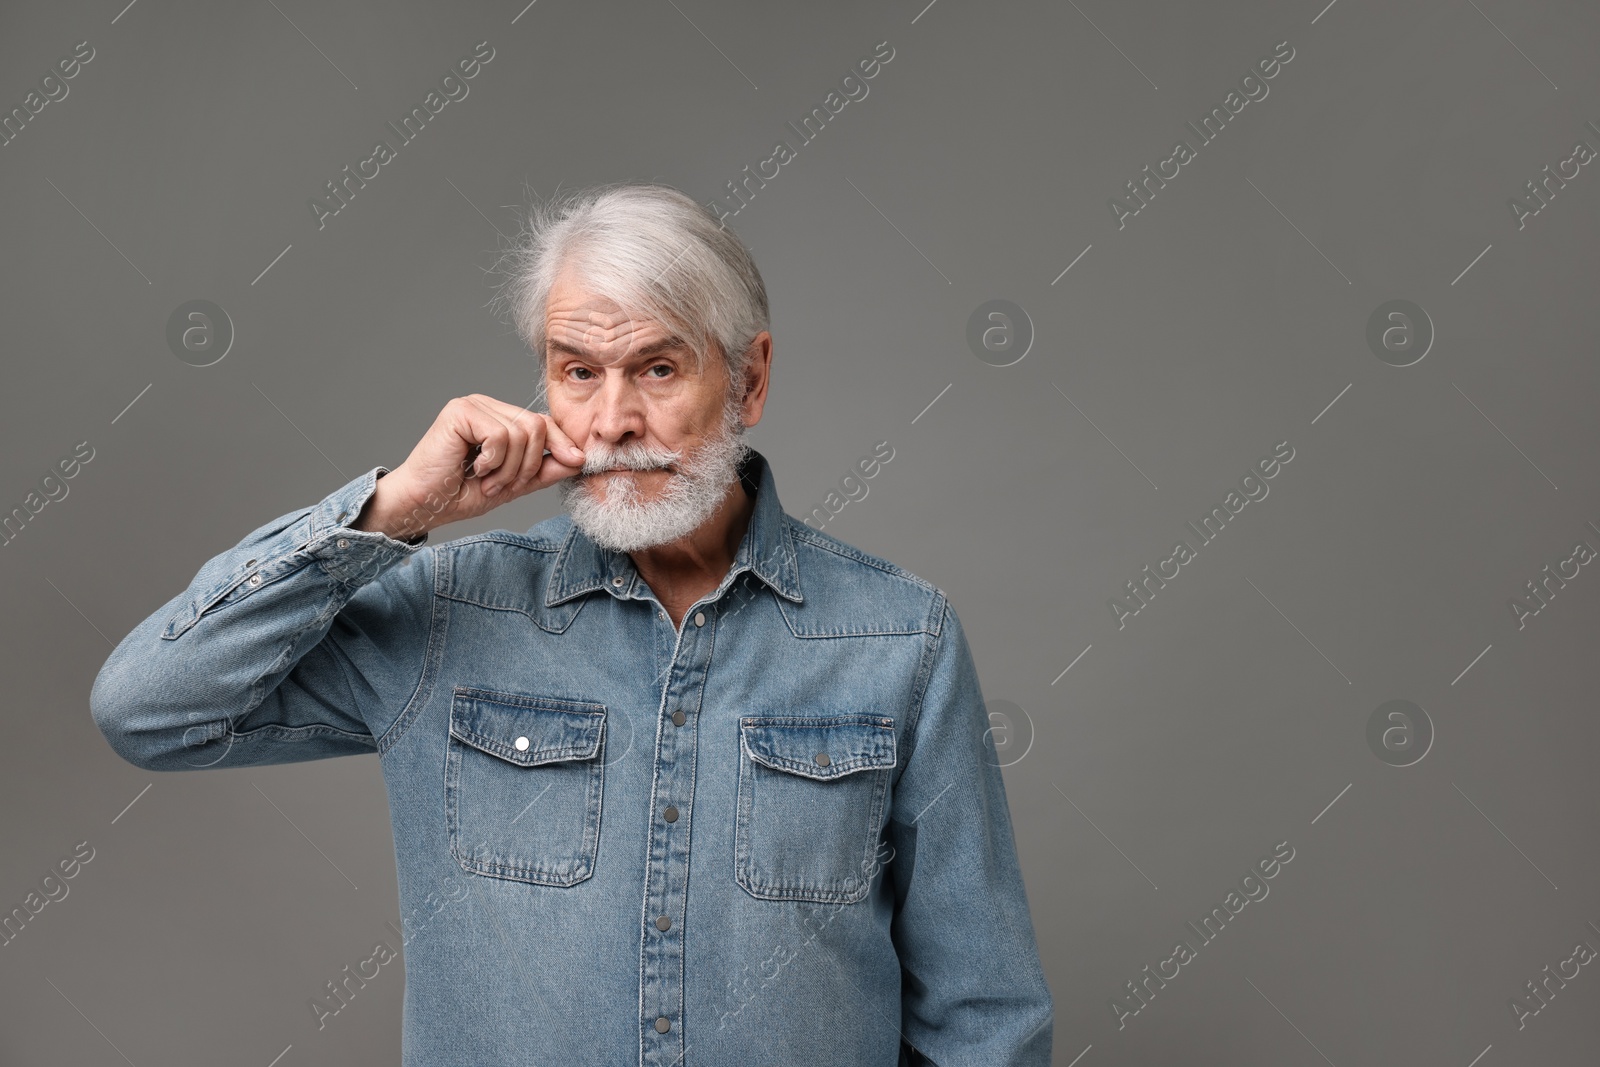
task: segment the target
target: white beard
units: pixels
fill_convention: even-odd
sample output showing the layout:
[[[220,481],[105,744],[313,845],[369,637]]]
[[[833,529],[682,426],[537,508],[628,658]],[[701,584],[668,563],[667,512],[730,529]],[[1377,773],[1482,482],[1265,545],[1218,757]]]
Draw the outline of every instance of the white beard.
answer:
[[[621,552],[631,552],[675,541],[693,532],[712,516],[737,480],[739,466],[749,449],[736,403],[726,404],[719,434],[707,440],[685,460],[681,451],[662,450],[636,443],[615,449],[594,445],[585,448],[584,473],[559,482],[559,494],[575,525],[599,546]],[[616,466],[642,471],[662,468],[675,463],[655,500],[646,500],[634,476],[624,474],[589,476]]]

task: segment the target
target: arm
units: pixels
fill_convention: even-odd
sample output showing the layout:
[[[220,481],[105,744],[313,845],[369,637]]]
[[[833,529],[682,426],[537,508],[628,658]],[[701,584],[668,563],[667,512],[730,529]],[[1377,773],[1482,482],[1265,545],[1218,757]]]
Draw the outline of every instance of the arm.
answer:
[[[1016,854],[1003,782],[972,657],[957,616],[945,600],[938,635],[930,636],[924,662],[926,682],[911,729],[912,747],[895,788],[890,834],[897,908],[891,931],[902,966],[902,1030],[910,1048],[902,1047],[902,1064],[944,1067],[1047,1067],[1051,1056],[1053,1005],[1040,962]]]
[[[250,766],[316,759],[374,751],[383,732],[397,720],[421,681],[431,631],[433,552],[424,549],[426,533],[409,542],[389,537],[366,506],[386,468],[376,467],[310,507],[279,516],[205,564],[186,589],[136,626],[114,649],[97,676],[89,698],[93,719],[117,754],[150,771]],[[379,529],[356,529],[358,521]]]

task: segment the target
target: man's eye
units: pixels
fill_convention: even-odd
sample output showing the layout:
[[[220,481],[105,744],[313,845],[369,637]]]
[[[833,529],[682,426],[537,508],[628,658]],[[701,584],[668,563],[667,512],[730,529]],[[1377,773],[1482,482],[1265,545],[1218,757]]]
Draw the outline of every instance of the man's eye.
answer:
[[[652,366],[650,369],[651,371],[659,369],[667,371],[669,375],[672,370],[671,366],[667,364],[658,364]]]
[[[586,375],[592,373],[588,368],[582,367],[573,367],[569,373],[574,373],[582,375]],[[586,380],[588,379],[580,377],[579,380]]]

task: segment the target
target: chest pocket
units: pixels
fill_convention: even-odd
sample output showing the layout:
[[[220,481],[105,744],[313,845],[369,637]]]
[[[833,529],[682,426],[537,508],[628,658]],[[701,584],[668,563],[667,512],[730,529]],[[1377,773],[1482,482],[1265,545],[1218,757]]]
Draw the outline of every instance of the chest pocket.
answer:
[[[602,798],[605,707],[599,704],[507,693],[457,686],[452,699],[445,771],[445,795],[450,853],[468,872],[550,886],[572,886],[592,876],[598,847]]]
[[[852,903],[864,899],[871,883],[889,779],[896,760],[893,720],[882,716],[848,715],[825,718],[781,717],[745,717],[740,720],[740,765],[736,819],[735,872],[738,885],[759,899]]]

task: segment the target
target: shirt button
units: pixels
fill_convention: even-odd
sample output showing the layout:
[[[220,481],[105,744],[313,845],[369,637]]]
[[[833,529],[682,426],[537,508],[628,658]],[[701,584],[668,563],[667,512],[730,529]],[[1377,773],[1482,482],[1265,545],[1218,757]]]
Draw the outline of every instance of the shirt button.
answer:
[[[674,725],[680,727],[685,724],[686,718],[684,712],[680,710],[676,710],[672,714],[671,718]]]
[[[663,1034],[668,1032],[670,1028],[670,1022],[666,1017],[662,1016],[657,1018],[654,1025],[657,1032]]]
[[[340,538],[337,542],[338,548],[346,548],[350,545],[348,539]]]
[[[261,583],[262,579],[259,574],[252,574],[249,579],[249,583],[253,586],[257,586]]]
[[[673,823],[677,821],[679,812],[675,806],[668,806],[663,813],[665,820],[669,823]]]
[[[620,575],[612,579],[613,586],[620,587],[624,584],[624,580]]]
[[[514,747],[519,751],[525,751],[530,745],[529,739],[525,736],[518,736],[514,742]]]
[[[697,627],[702,627],[705,622],[705,616],[703,612],[697,612],[694,617],[694,622]]]
[[[661,915],[654,921],[657,929],[664,932],[670,929],[671,921],[667,915]]]
[[[829,755],[825,752],[815,754],[814,760],[817,765],[825,767],[829,765],[831,761]]]

